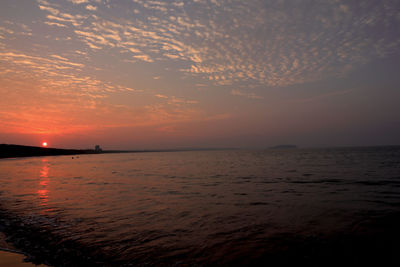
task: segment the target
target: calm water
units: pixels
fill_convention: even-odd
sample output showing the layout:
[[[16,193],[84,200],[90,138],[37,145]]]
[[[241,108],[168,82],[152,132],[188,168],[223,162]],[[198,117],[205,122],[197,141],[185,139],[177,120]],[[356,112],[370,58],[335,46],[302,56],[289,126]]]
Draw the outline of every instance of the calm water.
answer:
[[[400,147],[383,147],[376,148],[310,149],[253,151],[212,151],[111,154],[27,158],[0,160],[0,208],[8,214],[37,229],[46,229],[46,234],[62,237],[62,242],[70,241],[80,245],[89,247],[111,259],[109,264],[193,264],[203,265],[216,264],[254,264],[270,255],[278,254],[299,240],[301,247],[308,239],[327,240],[332,236],[359,231],[366,222],[400,213]]]

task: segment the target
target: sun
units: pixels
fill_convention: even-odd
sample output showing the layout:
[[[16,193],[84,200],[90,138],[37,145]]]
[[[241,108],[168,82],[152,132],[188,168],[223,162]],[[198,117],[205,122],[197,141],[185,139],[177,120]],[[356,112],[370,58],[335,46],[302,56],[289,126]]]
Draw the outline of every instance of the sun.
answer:
[[[42,146],[45,147],[49,146],[48,145],[48,143],[46,142],[42,142]]]

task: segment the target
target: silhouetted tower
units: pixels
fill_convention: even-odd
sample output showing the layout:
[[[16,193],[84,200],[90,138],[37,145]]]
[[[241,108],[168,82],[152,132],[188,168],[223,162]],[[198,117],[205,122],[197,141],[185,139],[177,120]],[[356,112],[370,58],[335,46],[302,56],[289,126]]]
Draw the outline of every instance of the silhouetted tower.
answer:
[[[101,152],[102,150],[100,146],[98,145],[96,145],[95,148],[95,152]]]

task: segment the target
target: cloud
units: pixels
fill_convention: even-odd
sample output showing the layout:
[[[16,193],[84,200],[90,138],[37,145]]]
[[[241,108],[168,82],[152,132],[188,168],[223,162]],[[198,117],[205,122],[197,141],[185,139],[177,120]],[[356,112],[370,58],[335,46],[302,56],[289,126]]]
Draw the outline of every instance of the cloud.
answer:
[[[177,106],[186,105],[198,104],[198,101],[194,100],[189,100],[182,97],[171,96],[169,99],[171,99],[168,102],[169,104]]]
[[[160,94],[156,94],[155,96],[159,98],[169,99],[168,98],[168,96]]]
[[[131,57],[138,59],[139,59],[146,62],[155,62],[147,55],[141,54],[143,55],[134,55]]]
[[[49,6],[39,5],[39,8],[42,10],[48,11],[50,13],[55,16],[59,14],[60,12],[59,10]]]
[[[161,94],[155,94],[154,96],[158,98],[164,99],[168,100],[165,103],[169,105],[177,107],[182,106],[192,105],[200,103],[198,101],[194,100],[187,99],[183,97],[169,96],[171,97]]]
[[[263,97],[261,96],[259,96],[253,93],[248,93],[240,91],[240,90],[235,89],[231,91],[231,94],[235,96],[240,96],[245,97],[251,99],[263,99]]]
[[[49,26],[45,28],[50,34],[41,35],[33,30],[36,35],[25,48],[13,47],[10,41],[4,47],[0,45],[0,87],[4,97],[0,99],[0,127],[6,132],[59,134],[114,127],[132,127],[140,125],[159,125],[167,123],[179,123],[193,121],[205,121],[214,119],[216,114],[210,114],[202,110],[197,100],[179,96],[156,94],[160,101],[121,105],[115,104],[116,100],[132,94],[154,96],[156,89],[148,92],[108,80],[102,75],[103,71],[93,64],[97,54],[107,56],[107,51],[114,51],[124,59],[133,59],[137,62],[149,64],[170,59],[163,54],[174,54],[181,60],[200,63],[199,52],[190,45],[172,35],[165,25],[157,30],[157,20],[149,19],[153,23],[150,28],[140,21],[133,21],[126,18],[98,17],[85,9],[86,5],[80,7],[38,0],[43,25]],[[9,27],[0,28],[0,36],[10,34],[18,34],[28,29],[14,24]],[[168,12],[171,7],[170,3],[158,2],[147,2],[155,12]],[[187,19],[178,19],[177,23],[184,28],[193,26]],[[181,8],[185,6],[176,1],[175,8]],[[177,34],[182,33],[178,30],[171,29]],[[60,27],[64,29],[55,29],[50,27]],[[76,4],[84,4],[75,0]],[[54,42],[60,45],[55,47]]]
[[[193,75],[200,76],[218,85],[237,84],[242,82],[277,87],[314,81],[333,76],[343,75],[374,58],[384,56],[396,50],[399,43],[399,38],[393,38],[394,34],[390,33],[391,25],[398,24],[393,0],[385,0],[383,5],[376,0],[368,5],[338,0],[323,4],[315,3],[311,9],[295,1],[283,6],[282,1],[272,1],[266,5],[263,1],[240,2],[220,1],[177,1],[167,2],[134,0],[134,10],[140,12],[145,10],[152,11],[148,17],[121,18],[117,21],[106,18],[93,21],[91,25],[103,25],[94,27],[94,31],[105,39],[114,40],[110,43],[90,42],[95,45],[115,46],[133,53],[134,58],[148,62],[170,60],[185,61],[190,67],[181,69],[184,75]],[[371,26],[382,29],[378,34]],[[108,36],[106,31],[114,31],[113,35]],[[125,44],[116,38],[125,40]],[[140,55],[134,54],[140,50]]]
[[[58,55],[51,55],[51,57],[65,61],[67,61],[69,60],[63,57]]]
[[[41,93],[46,93],[50,95],[69,96],[74,96],[84,97],[88,99],[96,99],[106,97],[109,93],[116,92],[141,92],[131,88],[113,84],[95,78],[81,73],[86,64],[72,61],[65,57],[55,54],[51,54],[47,57],[38,56],[34,56],[22,53],[10,52],[0,52],[0,60],[4,63],[0,68],[0,73],[6,73],[4,78],[8,80],[19,80],[23,77],[34,80],[41,84],[46,84],[41,89]],[[9,74],[12,70],[12,75]],[[27,88],[30,88],[27,83]]]
[[[90,1],[86,0],[67,0],[70,2],[74,4],[80,4],[87,3]]]
[[[97,9],[97,7],[92,5],[88,5],[87,4],[86,9],[92,11],[96,11]]]
[[[45,21],[44,23],[50,26],[55,26],[60,27],[67,28],[67,26],[63,24],[54,22]]]
[[[367,4],[340,0],[313,3],[311,8],[295,1],[286,2],[272,0],[267,3],[261,0],[232,2],[228,0],[212,1],[150,1],[136,0],[120,4],[109,5],[103,1],[94,1],[80,0],[68,0],[81,7],[39,0],[37,4],[45,18],[42,22],[49,26],[64,28],[60,29],[72,38],[70,44],[81,51],[85,51],[87,57],[98,55],[110,58],[110,65],[120,61],[138,64],[145,62],[147,66],[161,66],[166,64],[184,78],[189,76],[203,79],[204,83],[220,86],[232,85],[239,89],[244,84],[250,88],[255,86],[270,87],[278,87],[315,81],[329,77],[344,75],[375,58],[384,57],[399,51],[400,39],[394,30],[399,23],[395,0],[372,1]],[[0,39],[4,45],[7,34],[21,33],[22,30],[6,26],[0,28]],[[16,63],[36,69],[38,73],[41,67],[31,58],[19,58]],[[81,69],[82,65],[75,65],[68,62],[54,64],[56,70],[69,70],[74,67]],[[99,16],[87,11],[107,5],[109,11]],[[260,97],[245,91],[233,90],[232,95],[254,98]],[[49,61],[43,66],[49,76],[51,71],[46,64],[51,65]],[[110,14],[122,14],[117,17]]]
[[[0,32],[6,33],[9,34],[14,34],[14,31],[10,29],[4,27],[0,27]]]

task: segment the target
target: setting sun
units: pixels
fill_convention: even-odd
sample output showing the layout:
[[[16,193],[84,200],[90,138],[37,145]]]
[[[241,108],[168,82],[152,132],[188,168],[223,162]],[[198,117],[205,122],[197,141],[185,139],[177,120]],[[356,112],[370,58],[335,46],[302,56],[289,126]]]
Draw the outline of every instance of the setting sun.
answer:
[[[42,145],[43,147],[47,147],[48,145],[48,143],[47,142],[43,142]]]

